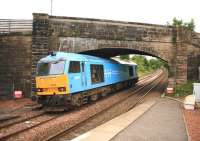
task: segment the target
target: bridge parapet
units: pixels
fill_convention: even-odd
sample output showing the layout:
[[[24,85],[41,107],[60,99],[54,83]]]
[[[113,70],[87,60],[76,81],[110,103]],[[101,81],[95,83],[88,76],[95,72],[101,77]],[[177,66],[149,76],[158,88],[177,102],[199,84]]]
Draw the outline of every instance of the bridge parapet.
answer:
[[[105,57],[109,57],[126,54],[137,54],[150,55],[164,60],[169,63],[170,71],[170,75],[173,79],[173,84],[183,84],[189,79],[198,79],[198,66],[200,66],[200,33],[192,33],[181,28],[176,28],[159,25],[149,24],[130,22],[126,22],[94,19],[80,18],[62,17],[50,16],[46,14],[33,14],[33,26],[28,30],[4,32],[0,32],[0,76],[1,80],[0,88],[1,94],[5,89],[10,95],[13,87],[13,82],[15,82],[17,88],[22,89],[28,97],[31,84],[34,89],[34,75],[37,61],[42,57],[48,54],[49,51],[56,50],[60,50],[70,52],[74,52],[95,55]],[[30,80],[32,74],[32,82]]]
[[[191,40],[192,44],[193,45],[197,47],[200,47],[200,33],[193,33],[192,36],[192,42]]]
[[[39,28],[34,28],[33,33],[33,39],[34,41],[32,46],[33,50],[38,50],[38,55],[36,56],[33,52],[32,57],[35,62],[47,52],[47,50],[61,50],[69,52],[75,52],[89,54],[106,57],[110,57],[121,54],[132,53],[148,55],[154,56],[160,58],[164,60],[169,63],[171,75],[176,80],[176,84],[180,84],[184,83],[191,77],[191,73],[188,73],[188,69],[192,72],[196,72],[197,68],[197,64],[191,67],[188,63],[191,59],[196,60],[199,53],[199,49],[196,49],[193,44],[195,40],[192,40],[192,33],[188,31],[181,28],[176,28],[160,25],[147,24],[130,22],[125,22],[105,20],[93,19],[82,18],[64,17],[50,16],[46,14],[33,14],[35,23],[40,23]],[[194,57],[190,57],[195,51],[197,55]],[[41,52],[43,48],[44,52]],[[34,71],[34,64],[33,69]]]

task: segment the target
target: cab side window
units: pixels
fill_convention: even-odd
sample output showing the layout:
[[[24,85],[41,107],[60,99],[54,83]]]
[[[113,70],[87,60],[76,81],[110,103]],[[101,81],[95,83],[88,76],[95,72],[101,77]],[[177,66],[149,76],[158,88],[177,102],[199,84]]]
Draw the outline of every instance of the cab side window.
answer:
[[[69,73],[80,73],[80,62],[78,61],[70,61],[69,68]]]
[[[90,67],[91,74],[91,78],[92,84],[94,84],[104,82],[104,70],[103,65],[101,65],[91,64]]]

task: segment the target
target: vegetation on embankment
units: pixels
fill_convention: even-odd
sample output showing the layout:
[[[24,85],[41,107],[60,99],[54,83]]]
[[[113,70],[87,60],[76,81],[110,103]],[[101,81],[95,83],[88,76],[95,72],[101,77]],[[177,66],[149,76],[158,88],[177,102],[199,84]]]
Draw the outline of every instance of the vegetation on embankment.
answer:
[[[193,94],[193,83],[197,82],[193,80],[187,80],[189,81],[185,84],[178,86],[175,87],[175,92],[173,96],[176,97],[186,96],[189,95]]]
[[[147,75],[164,66],[164,62],[162,60],[158,59],[153,59],[147,60],[146,57],[145,57],[141,55],[136,55],[134,56],[130,59],[138,65],[138,73],[139,77],[142,76]]]

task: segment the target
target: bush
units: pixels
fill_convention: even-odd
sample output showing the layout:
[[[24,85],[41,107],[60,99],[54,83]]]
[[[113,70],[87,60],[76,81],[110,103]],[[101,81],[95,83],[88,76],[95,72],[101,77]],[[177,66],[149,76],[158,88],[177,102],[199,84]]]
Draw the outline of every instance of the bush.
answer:
[[[191,19],[190,22],[183,22],[183,20],[180,20],[175,17],[174,17],[171,25],[168,21],[167,24],[168,25],[170,25],[176,27],[182,27],[188,30],[193,31],[195,30],[195,24],[194,19]]]
[[[166,62],[165,64],[162,60],[158,59],[153,59],[147,60],[145,56],[140,55],[136,55],[134,56],[130,59],[138,65],[138,74],[139,76],[143,76],[149,74],[158,69],[162,67],[165,67],[166,66]]]
[[[174,96],[178,97],[179,96],[184,96],[189,95],[193,93],[193,83],[196,81],[188,81],[187,83],[180,86],[176,86],[175,89],[175,91]]]

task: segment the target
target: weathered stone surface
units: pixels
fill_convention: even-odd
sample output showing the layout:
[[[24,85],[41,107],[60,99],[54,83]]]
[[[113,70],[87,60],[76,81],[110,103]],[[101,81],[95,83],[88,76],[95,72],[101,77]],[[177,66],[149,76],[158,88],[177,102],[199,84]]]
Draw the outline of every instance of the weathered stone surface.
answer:
[[[110,57],[125,54],[139,54],[155,56],[164,60],[168,63],[170,69],[169,76],[174,80],[173,84],[183,84],[189,79],[198,79],[198,67],[200,64],[200,33],[192,33],[181,28],[175,28],[159,25],[148,24],[129,22],[93,19],[82,18],[62,17],[50,16],[47,14],[33,14],[33,29],[32,34],[23,33],[19,33],[0,35],[0,77],[2,85],[0,85],[0,95],[7,93],[11,96],[11,92],[13,88],[13,82],[16,83],[15,87],[23,90],[28,97],[31,86],[33,91],[35,86],[35,82],[34,78],[35,74],[36,64],[39,59],[47,55],[49,51],[55,51],[59,50],[63,51],[81,53],[95,55],[105,57]],[[30,84],[31,81],[32,86]]]
[[[200,50],[198,46],[200,34],[194,34],[188,31],[181,28],[175,28],[158,25],[129,22],[112,21],[108,20],[88,19],[80,18],[64,17],[48,16],[47,14],[43,20],[44,14],[42,15],[36,14],[34,21],[46,20],[43,24],[43,28],[38,28],[34,35],[33,33],[33,38],[39,36],[42,38],[35,38],[37,42],[42,42],[49,41],[49,50],[60,50],[70,52],[82,53],[100,56],[105,57],[110,57],[122,54],[141,54],[154,56],[162,59],[169,63],[170,71],[170,76],[173,77],[177,84],[185,83],[188,79],[197,77],[197,71],[198,63],[195,63],[195,65],[190,65],[189,62],[198,58],[194,56],[192,60],[188,56],[195,51],[197,51],[196,56],[200,55]],[[48,29],[44,35],[44,33],[40,34],[41,31],[44,31],[46,25],[46,28],[48,23]],[[40,48],[42,46],[38,46],[33,43],[33,47]],[[192,73],[187,71],[196,72],[191,76]],[[33,55],[33,59],[38,57]],[[46,36],[49,39],[45,39]]]
[[[18,34],[11,34],[4,36],[0,36],[0,98],[9,98],[13,97],[13,90],[22,90],[24,95],[27,97],[31,96],[30,95],[31,85],[31,80],[30,82],[31,76],[31,51],[32,37],[30,33],[28,35]]]

